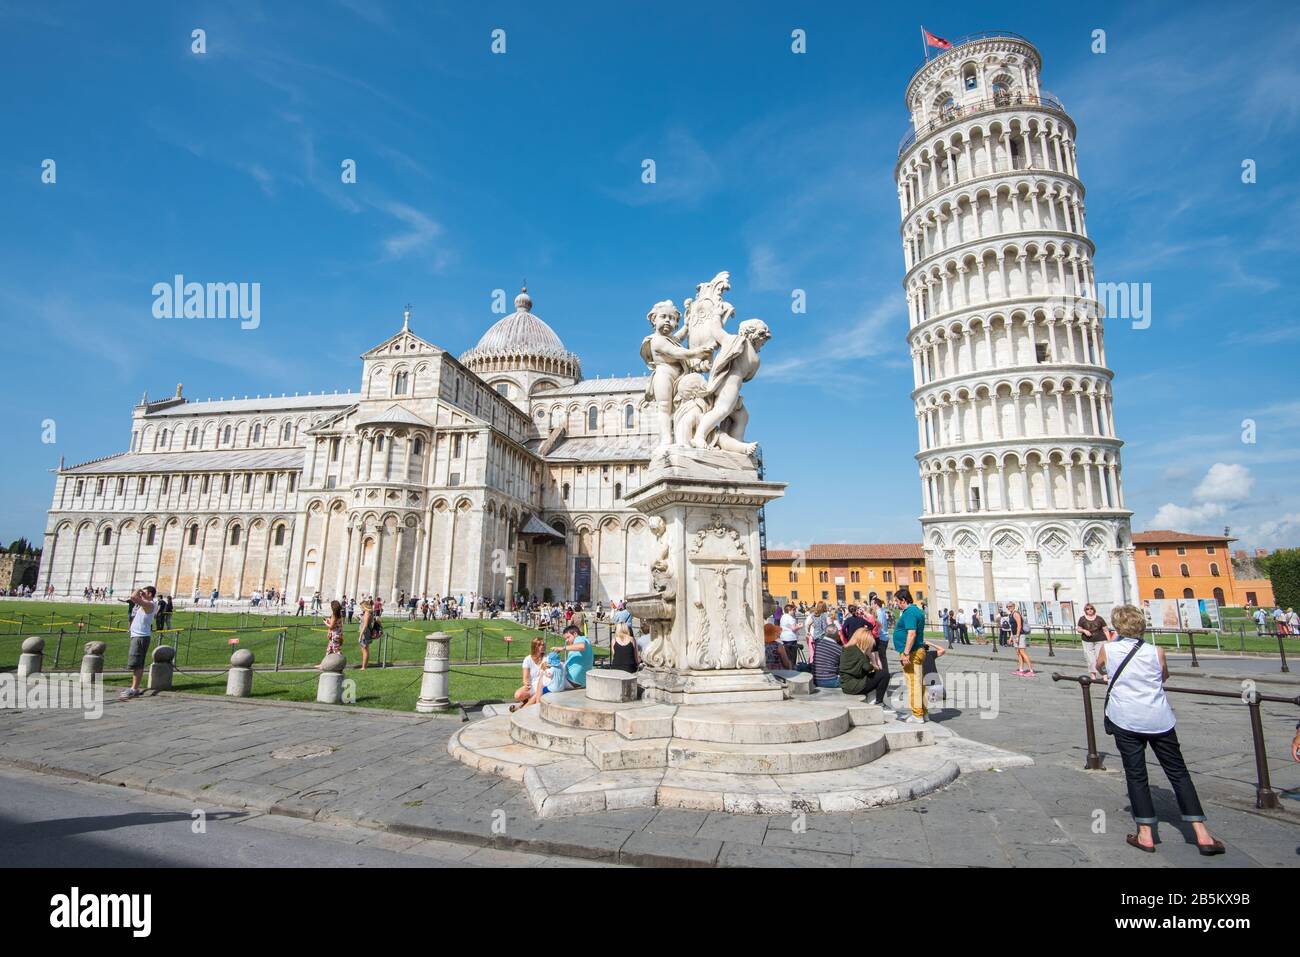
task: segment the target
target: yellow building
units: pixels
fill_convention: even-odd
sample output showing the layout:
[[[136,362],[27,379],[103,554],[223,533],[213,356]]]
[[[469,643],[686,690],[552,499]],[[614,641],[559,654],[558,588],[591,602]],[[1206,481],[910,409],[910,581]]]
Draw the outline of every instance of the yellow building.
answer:
[[[780,602],[866,602],[873,593],[885,600],[891,598],[900,585],[906,584],[916,602],[923,602],[928,591],[922,545],[917,544],[814,544],[803,550],[768,550],[765,572],[765,583],[770,594]]]
[[[1147,599],[1213,598],[1222,606],[1273,605],[1273,590],[1267,578],[1237,579],[1228,545],[1236,539],[1224,536],[1194,534],[1168,530],[1153,530],[1133,534],[1133,542],[1137,549],[1136,559],[1140,598]]]

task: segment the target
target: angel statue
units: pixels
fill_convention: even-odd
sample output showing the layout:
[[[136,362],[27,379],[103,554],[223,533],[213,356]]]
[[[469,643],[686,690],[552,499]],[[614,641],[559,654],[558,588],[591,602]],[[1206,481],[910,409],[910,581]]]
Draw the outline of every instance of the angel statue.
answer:
[[[691,363],[703,360],[711,351],[710,347],[702,346],[691,348],[681,346],[675,334],[682,319],[672,300],[665,300],[655,304],[646,316],[654,331],[644,338],[640,352],[641,356],[651,370],[651,377],[645,392],[645,400],[654,402],[659,415],[661,437],[658,449],[689,442],[689,435],[675,435],[673,427],[673,399],[675,384],[686,371]]]
[[[737,335],[729,336],[712,360],[706,394],[712,398],[712,407],[699,419],[690,444],[699,449],[721,444],[713,433],[721,426],[726,425],[725,435],[742,442],[749,413],[744,409],[740,391],[742,384],[753,378],[760,365],[759,350],[772,337],[767,324],[759,319],[749,319],[740,324]]]
[[[686,324],[675,336],[679,341],[685,337],[691,349],[703,349],[707,354],[724,344],[731,334],[726,331],[725,326],[734,314],[734,305],[725,301],[724,296],[730,289],[729,272],[721,271],[712,280],[697,285],[696,297],[685,299]],[[691,364],[694,371],[705,372],[709,367],[709,361],[698,359]]]
[[[684,375],[677,380],[673,421],[674,434],[684,437],[687,442],[692,441],[700,421],[709,410],[708,385],[703,375],[692,372]],[[748,415],[742,403],[738,403],[737,411],[720,427],[714,440],[719,449],[753,457],[758,443],[747,443],[742,440]],[[733,430],[737,430],[738,437],[732,435]]]

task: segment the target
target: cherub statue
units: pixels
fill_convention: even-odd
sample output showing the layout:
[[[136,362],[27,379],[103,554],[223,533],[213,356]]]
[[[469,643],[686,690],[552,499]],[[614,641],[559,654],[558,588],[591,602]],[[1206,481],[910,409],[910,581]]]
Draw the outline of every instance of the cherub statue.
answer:
[[[696,373],[688,373],[677,380],[673,427],[675,433],[689,442],[695,434],[701,420],[709,410],[708,385],[703,375]],[[753,456],[758,444],[742,442],[748,413],[739,403],[735,414],[724,423],[713,438],[713,443],[722,450]],[[739,426],[739,439],[732,434],[736,425]]]
[[[655,304],[646,316],[655,331],[643,340],[640,354],[652,372],[645,394],[646,401],[653,401],[658,411],[661,424],[660,449],[676,444],[686,444],[690,435],[678,435],[673,428],[673,397],[675,384],[693,361],[703,360],[711,350],[705,347],[688,348],[680,345],[675,334],[682,319],[672,300],[666,300]]]
[[[653,667],[670,668],[675,666],[675,656],[672,650],[670,639],[675,615],[676,587],[669,563],[670,547],[664,536],[668,526],[661,516],[653,516],[649,522],[650,530],[661,546],[651,566],[651,589],[664,603],[669,612],[668,617],[647,619],[651,634],[652,640],[645,653],[645,661]]]
[[[677,335],[679,341],[685,336],[691,349],[701,348],[709,352],[723,345],[731,336],[724,327],[734,314],[734,305],[725,301],[724,296],[730,289],[729,272],[721,271],[712,280],[697,285],[696,298],[685,300],[686,324]],[[708,362],[697,358],[692,364],[693,370],[702,372],[708,369]]]
[[[707,392],[712,398],[712,406],[700,419],[695,428],[690,444],[697,448],[708,448],[714,431],[727,423],[725,433],[738,440],[742,440],[748,415],[743,409],[740,391],[742,384],[753,378],[760,365],[759,351],[771,336],[769,328],[761,319],[750,319],[741,323],[737,335],[731,336],[714,357],[710,371]]]

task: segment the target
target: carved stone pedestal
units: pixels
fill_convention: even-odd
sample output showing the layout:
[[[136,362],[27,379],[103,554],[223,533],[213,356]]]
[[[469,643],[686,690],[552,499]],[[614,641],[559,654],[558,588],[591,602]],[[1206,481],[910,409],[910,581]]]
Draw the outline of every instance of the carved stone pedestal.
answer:
[[[760,481],[748,456],[723,451],[669,448],[652,459],[644,484],[628,496],[629,504],[651,517],[651,526],[659,540],[659,551],[651,576],[655,592],[629,596],[629,610],[654,609],[649,620],[653,639],[644,656],[648,667],[637,676],[647,700],[676,705],[780,701],[785,695],[779,681],[763,669],[763,593],[760,563],[758,513],[764,504],[783,495],[785,483]]]

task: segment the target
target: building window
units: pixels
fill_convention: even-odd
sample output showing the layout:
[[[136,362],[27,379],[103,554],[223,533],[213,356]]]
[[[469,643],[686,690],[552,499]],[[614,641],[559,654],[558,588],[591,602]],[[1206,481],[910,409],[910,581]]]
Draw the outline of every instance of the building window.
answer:
[[[118,477],[116,484],[115,495],[122,495],[124,491],[125,481],[124,477]]]
[[[828,583],[829,579],[828,571],[824,570],[820,570],[818,573],[818,579],[819,583]]]
[[[798,591],[795,589],[791,589],[791,600],[797,600],[799,596],[798,595]]]
[[[1160,568],[1158,564],[1153,563],[1150,567],[1151,577],[1156,578],[1161,577],[1161,573]]]
[[[223,431],[223,438],[222,440],[224,444],[229,445],[232,439],[232,426],[226,425]]]
[[[1157,599],[1163,599],[1165,596],[1164,590],[1161,588],[1156,588],[1154,591],[1154,597]]]
[[[450,473],[448,485],[452,486],[459,486],[461,478],[460,473],[455,472]]]
[[[588,410],[587,417],[587,427],[589,432],[595,432],[598,428],[598,408],[592,405]]]
[[[270,493],[274,491],[276,479],[276,473],[267,473],[265,480],[264,490],[266,493]]]
[[[1193,599],[1195,596],[1193,590],[1194,589],[1188,588],[1183,589],[1183,599]]]
[[[1179,565],[1181,577],[1190,577],[1190,573],[1188,565],[1184,563]]]
[[[384,448],[384,437],[382,434],[376,436],[374,440],[375,446],[375,451],[382,452]]]
[[[274,545],[281,546],[284,544],[285,536],[285,525],[281,524],[276,526],[274,536]]]
[[[821,600],[829,600],[829,593],[825,590],[821,590]]]
[[[106,527],[103,532],[102,541],[103,546],[111,544],[112,538],[112,533],[111,528]]]
[[[166,495],[169,489],[169,476],[163,475],[160,480],[161,486],[160,490],[162,495]]]
[[[282,431],[282,441],[286,442],[286,443],[290,441],[292,433],[292,424],[289,422],[285,422]]]
[[[238,545],[240,541],[241,528],[238,524],[231,526],[230,537],[230,545]]]
[[[188,544],[192,546],[197,544],[198,525],[193,525],[189,527]]]
[[[406,395],[408,390],[408,373],[404,371],[397,373],[395,378],[394,391],[394,395]]]
[[[860,583],[860,573],[857,569],[850,572],[850,583]]]
[[[788,574],[788,580],[792,583],[797,582],[798,578],[797,572],[792,569]]]
[[[205,495],[209,492],[210,486],[210,476],[204,475],[202,479],[201,488],[201,494]]]
[[[146,537],[145,546],[152,546],[155,541],[155,526],[151,524],[146,528]]]
[[[622,487],[621,483],[615,483],[614,488],[614,499],[622,499]]]
[[[296,473],[291,473],[289,476],[289,488],[288,490],[290,493],[294,492],[296,484]]]
[[[634,426],[634,409],[633,405],[629,404],[624,407],[624,424],[626,429],[632,429]]]
[[[921,583],[923,579],[922,571],[918,569],[912,571],[912,579],[913,583]]]
[[[104,485],[105,481],[102,477],[96,480],[96,487],[95,496],[101,496],[104,491]]]
[[[1216,587],[1213,591],[1213,596],[1216,602],[1221,606],[1224,604],[1224,592],[1222,588]]]
[[[336,437],[331,439],[330,452],[330,462],[337,462],[339,458],[340,442],[339,438]]]
[[[1212,577],[1220,577],[1220,572],[1219,565],[1213,561],[1210,565],[1210,573]]]
[[[1210,555],[1216,554],[1216,546],[1207,546],[1206,550],[1207,554],[1212,554]]]
[[[260,423],[254,425],[252,441],[255,443],[260,443],[262,436],[262,427]]]
[[[230,481],[231,477],[229,473],[227,473],[222,475],[222,494],[228,494],[230,490]]]
[[[453,436],[453,441],[452,454],[453,458],[459,458],[462,453],[462,435],[457,434]]]
[[[419,456],[423,454],[424,443],[422,437],[417,437],[414,441],[414,455]]]
[[[189,490],[190,480],[190,476],[185,474],[182,478],[182,488],[181,490],[183,494],[187,494]]]
[[[251,473],[245,473],[243,481],[243,492],[246,494],[250,492],[251,488]]]
[[[498,383],[495,387],[496,392],[503,397],[509,397],[509,385],[506,383]]]
[[[892,583],[894,579],[893,578],[893,572],[889,570],[883,571],[883,581],[887,583]]]
[[[562,499],[568,501],[570,494],[570,484],[565,482],[562,486]]]
[[[146,487],[146,478],[142,476],[138,478],[137,489],[137,494],[144,494]]]
[[[74,495],[78,497],[82,496],[84,492],[84,480],[77,480]]]
[[[1187,553],[1185,547],[1177,547],[1177,554],[1180,556],[1185,556]]]
[[[1158,556],[1160,552],[1158,547],[1146,547],[1145,552],[1146,556]]]

